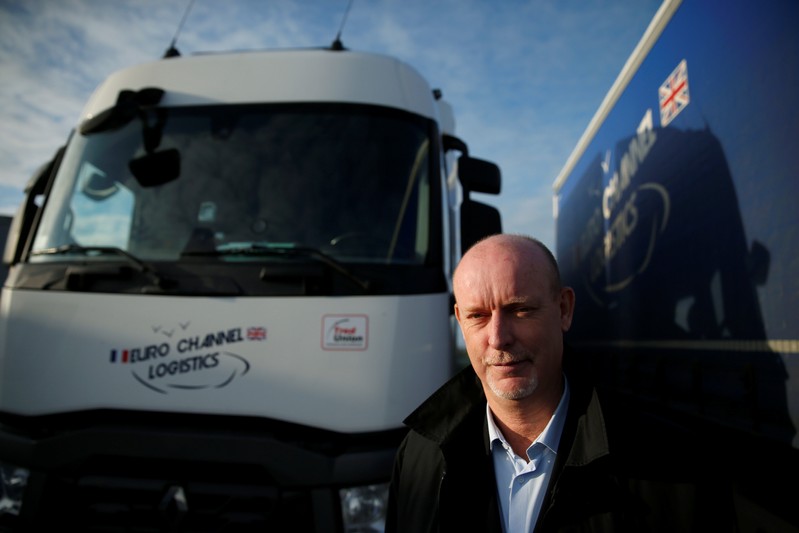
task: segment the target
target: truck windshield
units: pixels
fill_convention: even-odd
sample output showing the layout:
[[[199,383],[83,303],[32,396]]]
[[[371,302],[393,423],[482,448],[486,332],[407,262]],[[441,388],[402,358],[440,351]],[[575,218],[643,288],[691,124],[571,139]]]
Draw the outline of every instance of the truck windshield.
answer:
[[[236,250],[293,247],[318,250],[340,262],[422,264],[428,254],[432,211],[438,202],[431,201],[431,177],[435,159],[430,152],[432,127],[425,119],[397,111],[366,106],[309,104],[305,105],[270,105],[212,106],[150,109],[123,125],[86,135],[74,134],[47,201],[32,249],[31,262],[64,261],[64,254],[35,253],[72,246],[117,248],[139,259],[149,261],[264,261],[264,254],[230,253]],[[83,254],[81,261],[115,259],[115,254]]]

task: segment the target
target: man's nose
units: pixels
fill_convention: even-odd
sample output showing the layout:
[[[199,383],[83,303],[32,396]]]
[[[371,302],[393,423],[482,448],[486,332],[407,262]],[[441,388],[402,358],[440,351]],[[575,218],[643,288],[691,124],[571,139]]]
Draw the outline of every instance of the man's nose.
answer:
[[[489,326],[489,337],[488,341],[490,346],[495,349],[503,349],[509,346],[513,342],[508,320],[501,315],[501,313],[493,313]]]

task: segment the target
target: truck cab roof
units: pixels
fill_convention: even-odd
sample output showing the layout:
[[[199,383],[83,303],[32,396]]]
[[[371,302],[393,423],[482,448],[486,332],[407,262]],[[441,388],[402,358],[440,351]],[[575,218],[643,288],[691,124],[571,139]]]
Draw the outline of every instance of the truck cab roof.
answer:
[[[414,68],[394,58],[380,54],[324,49],[319,48],[206,54],[163,59],[130,67],[114,73],[96,89],[81,113],[81,122],[115,105],[120,91],[137,91],[147,87],[155,87],[166,92],[159,105],[166,107],[229,104],[262,103],[335,102],[385,106],[404,110],[438,121],[440,111],[429,85]]]

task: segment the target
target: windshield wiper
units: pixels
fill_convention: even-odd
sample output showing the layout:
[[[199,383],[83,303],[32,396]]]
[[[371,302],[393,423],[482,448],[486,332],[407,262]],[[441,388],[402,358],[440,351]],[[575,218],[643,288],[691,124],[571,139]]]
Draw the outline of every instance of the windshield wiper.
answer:
[[[139,271],[150,279],[157,287],[162,288],[166,285],[166,280],[162,275],[158,274],[152,266],[134,255],[118,247],[110,246],[97,246],[93,245],[85,246],[73,243],[60,246],[31,251],[31,255],[58,255],[79,254],[88,255],[92,253],[105,254],[114,254],[123,257]]]
[[[341,263],[331,256],[315,248],[300,246],[271,246],[259,244],[248,244],[240,246],[234,246],[205,251],[189,251],[182,254],[188,256],[214,256],[259,255],[282,257],[308,257],[328,266],[335,271],[349,279],[366,292],[370,289],[372,283],[368,280],[364,280],[354,274]]]

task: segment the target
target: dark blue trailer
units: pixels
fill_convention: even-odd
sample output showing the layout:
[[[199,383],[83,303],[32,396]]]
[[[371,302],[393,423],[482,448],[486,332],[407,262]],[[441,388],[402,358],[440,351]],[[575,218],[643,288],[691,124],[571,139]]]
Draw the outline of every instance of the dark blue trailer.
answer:
[[[604,383],[660,416],[718,444],[719,455],[738,476],[738,511],[743,531],[799,531],[799,266],[799,2],[791,0],[750,1],[666,0],[661,7],[555,182],[556,251],[565,281],[577,290],[576,316],[568,340],[588,356],[586,364]]]

